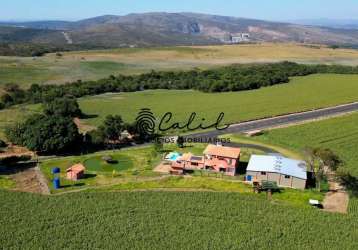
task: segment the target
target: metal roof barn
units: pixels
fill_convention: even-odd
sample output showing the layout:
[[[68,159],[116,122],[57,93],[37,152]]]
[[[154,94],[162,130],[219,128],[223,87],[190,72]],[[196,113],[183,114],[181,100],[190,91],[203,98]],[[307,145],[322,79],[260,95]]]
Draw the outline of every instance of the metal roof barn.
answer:
[[[307,181],[307,166],[305,162],[291,159],[279,156],[252,155],[247,168],[247,171],[264,172],[278,173],[280,174],[287,175],[302,179]]]

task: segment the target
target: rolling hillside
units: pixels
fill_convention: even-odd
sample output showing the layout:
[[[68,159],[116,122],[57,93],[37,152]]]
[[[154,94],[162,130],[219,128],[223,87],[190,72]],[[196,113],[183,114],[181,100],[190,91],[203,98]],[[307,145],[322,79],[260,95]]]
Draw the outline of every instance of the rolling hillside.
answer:
[[[0,42],[20,42],[74,44],[81,44],[112,47],[147,46],[160,45],[193,45],[232,43],[244,34],[249,34],[249,38],[243,40],[247,42],[295,42],[348,45],[358,45],[358,30],[308,26],[294,24],[271,22],[250,19],[191,13],[146,13],[144,14],[133,14],[122,16],[107,15],[74,22],[58,21],[43,21],[23,23],[0,23]]]

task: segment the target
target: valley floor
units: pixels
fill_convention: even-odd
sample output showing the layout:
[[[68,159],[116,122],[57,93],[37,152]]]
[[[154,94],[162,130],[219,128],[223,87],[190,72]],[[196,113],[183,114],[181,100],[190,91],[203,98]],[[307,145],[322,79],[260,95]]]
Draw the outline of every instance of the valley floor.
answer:
[[[289,61],[302,63],[358,65],[358,51],[347,49],[331,49],[324,46],[312,46],[299,44],[281,43],[274,44],[270,43],[261,43],[263,44],[208,46],[184,47],[139,48],[70,52],[65,52],[60,55],[50,54],[38,58],[24,57],[0,57],[0,85],[11,82],[15,82],[28,87],[31,83],[50,84],[56,84],[84,80],[94,80],[118,74],[135,74],[147,72],[154,70],[187,70],[197,67],[202,69],[238,63],[255,63]]]

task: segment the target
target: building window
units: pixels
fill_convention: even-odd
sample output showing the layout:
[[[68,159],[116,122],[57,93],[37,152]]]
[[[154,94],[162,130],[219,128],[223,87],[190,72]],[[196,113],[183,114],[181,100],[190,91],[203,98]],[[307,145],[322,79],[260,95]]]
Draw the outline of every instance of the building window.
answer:
[[[265,172],[261,172],[261,175],[267,175],[267,173]]]
[[[191,165],[194,166],[198,166],[199,164],[195,162],[192,162]]]
[[[285,179],[290,179],[291,177],[292,176],[286,175],[285,174]]]

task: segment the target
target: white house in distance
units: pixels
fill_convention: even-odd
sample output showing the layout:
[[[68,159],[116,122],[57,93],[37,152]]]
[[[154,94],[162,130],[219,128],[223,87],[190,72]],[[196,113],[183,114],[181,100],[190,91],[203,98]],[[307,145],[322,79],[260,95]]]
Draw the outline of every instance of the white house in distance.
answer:
[[[307,167],[305,162],[291,159],[280,156],[260,155],[252,155],[247,168],[246,175],[246,181],[251,182],[260,182],[264,180],[276,182],[278,186],[299,189],[305,189],[306,185],[307,177]]]

